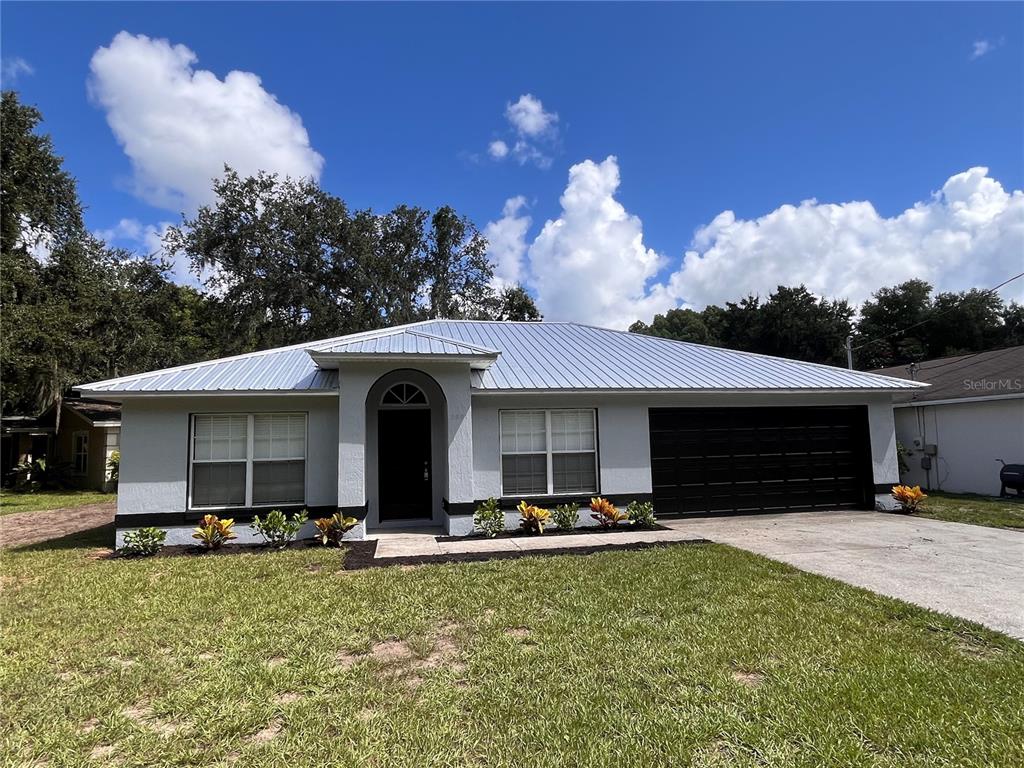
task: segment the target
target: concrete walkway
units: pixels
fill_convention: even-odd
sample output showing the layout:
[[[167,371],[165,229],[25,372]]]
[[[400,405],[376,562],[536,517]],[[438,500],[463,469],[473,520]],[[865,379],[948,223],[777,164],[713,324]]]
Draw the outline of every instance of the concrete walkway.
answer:
[[[509,538],[471,538],[437,542],[438,532],[381,533],[367,537],[378,541],[375,555],[376,559],[419,557],[458,554],[482,554],[492,552],[523,552],[570,548],[584,548],[645,543],[692,541],[702,537],[689,532],[672,530],[638,531],[625,530],[620,532]]]
[[[1024,640],[1024,532],[872,512],[813,512],[774,515],[662,521],[672,530],[744,549],[809,571],[945,613],[975,621]]]

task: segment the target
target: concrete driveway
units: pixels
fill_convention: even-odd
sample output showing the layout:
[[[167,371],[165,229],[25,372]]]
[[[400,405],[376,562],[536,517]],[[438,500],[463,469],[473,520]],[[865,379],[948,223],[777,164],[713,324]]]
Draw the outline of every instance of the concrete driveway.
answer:
[[[766,556],[805,570],[949,614],[972,620],[1024,641],[1024,533],[998,529],[873,512],[812,512],[770,515],[662,521],[668,527]]]

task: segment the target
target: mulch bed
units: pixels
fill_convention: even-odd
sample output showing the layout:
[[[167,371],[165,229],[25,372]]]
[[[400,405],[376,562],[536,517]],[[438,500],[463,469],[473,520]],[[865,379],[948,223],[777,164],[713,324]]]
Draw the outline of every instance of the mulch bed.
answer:
[[[351,571],[394,566],[413,566],[515,559],[526,557],[549,557],[565,555],[587,555],[610,551],[630,551],[673,546],[711,543],[707,540],[700,539],[674,542],[649,542],[556,548],[552,549],[440,554],[423,556],[375,558],[377,540],[345,542],[337,551],[344,556],[342,560],[342,570]],[[263,544],[228,544],[217,550],[205,550],[198,546],[186,545],[172,545],[163,547],[154,557],[217,557],[247,554],[265,554],[271,557],[277,551]],[[305,540],[291,543],[287,549],[322,548],[320,542]],[[117,552],[111,552],[102,559],[136,559],[135,556],[122,555]]]
[[[651,526],[642,528],[631,525],[623,525],[610,528],[602,528],[598,526],[590,526],[580,527],[569,530],[557,528],[545,528],[544,534],[537,534],[520,529],[506,530],[492,537],[488,537],[481,532],[477,531],[465,536],[442,535],[434,537],[437,542],[451,542],[455,541],[496,539],[550,537],[584,534],[607,534],[629,532],[667,531],[672,529],[656,523]]]

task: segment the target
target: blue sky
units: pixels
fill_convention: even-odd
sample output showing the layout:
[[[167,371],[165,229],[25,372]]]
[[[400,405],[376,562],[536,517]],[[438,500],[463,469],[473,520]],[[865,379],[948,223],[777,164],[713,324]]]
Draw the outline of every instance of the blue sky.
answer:
[[[636,5],[49,4],[4,3],[2,33],[5,83],[43,111],[47,128],[79,184],[90,227],[127,246],[147,249],[159,227],[198,202],[194,180],[232,153],[282,172],[318,171],[321,184],[354,207],[388,208],[400,202],[432,207],[448,202],[490,231],[504,276],[525,281],[551,319],[581,319],[615,325],[681,304],[699,306],[802,281],[820,293],[861,299],[877,286],[920,275],[947,289],[995,285],[1024,259],[1024,147],[1024,4],[1009,4]],[[258,138],[222,130],[216,109],[280,130]],[[233,69],[259,77],[238,88],[223,86]],[[158,40],[191,50],[170,63]],[[121,31],[150,38],[131,45],[111,45]],[[487,149],[499,139],[508,155],[497,161]],[[505,112],[516,103],[525,108],[517,125]],[[264,99],[246,118],[254,86]],[[921,203],[923,224],[904,213]],[[98,65],[94,57],[101,47],[113,52]],[[180,78],[169,86],[161,66]],[[581,299],[580,280],[592,289]]]

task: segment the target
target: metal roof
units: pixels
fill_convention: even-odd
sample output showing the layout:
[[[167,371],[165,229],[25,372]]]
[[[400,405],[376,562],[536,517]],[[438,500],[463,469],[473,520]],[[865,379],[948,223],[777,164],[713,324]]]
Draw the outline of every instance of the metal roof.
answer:
[[[494,357],[500,354],[498,350],[469,344],[412,330],[400,330],[384,335],[359,338],[349,341],[342,340],[326,344],[310,345],[310,353],[316,355],[372,355],[376,354],[395,355],[487,356]]]
[[[337,371],[319,368],[312,356],[341,355],[340,366],[351,356],[394,355],[488,357],[489,368],[470,372],[475,391],[610,390],[620,391],[753,390],[909,390],[921,387],[920,383],[817,364],[736,351],[570,323],[435,320],[162,370],[77,387],[84,393],[182,393],[296,391],[337,391]]]

